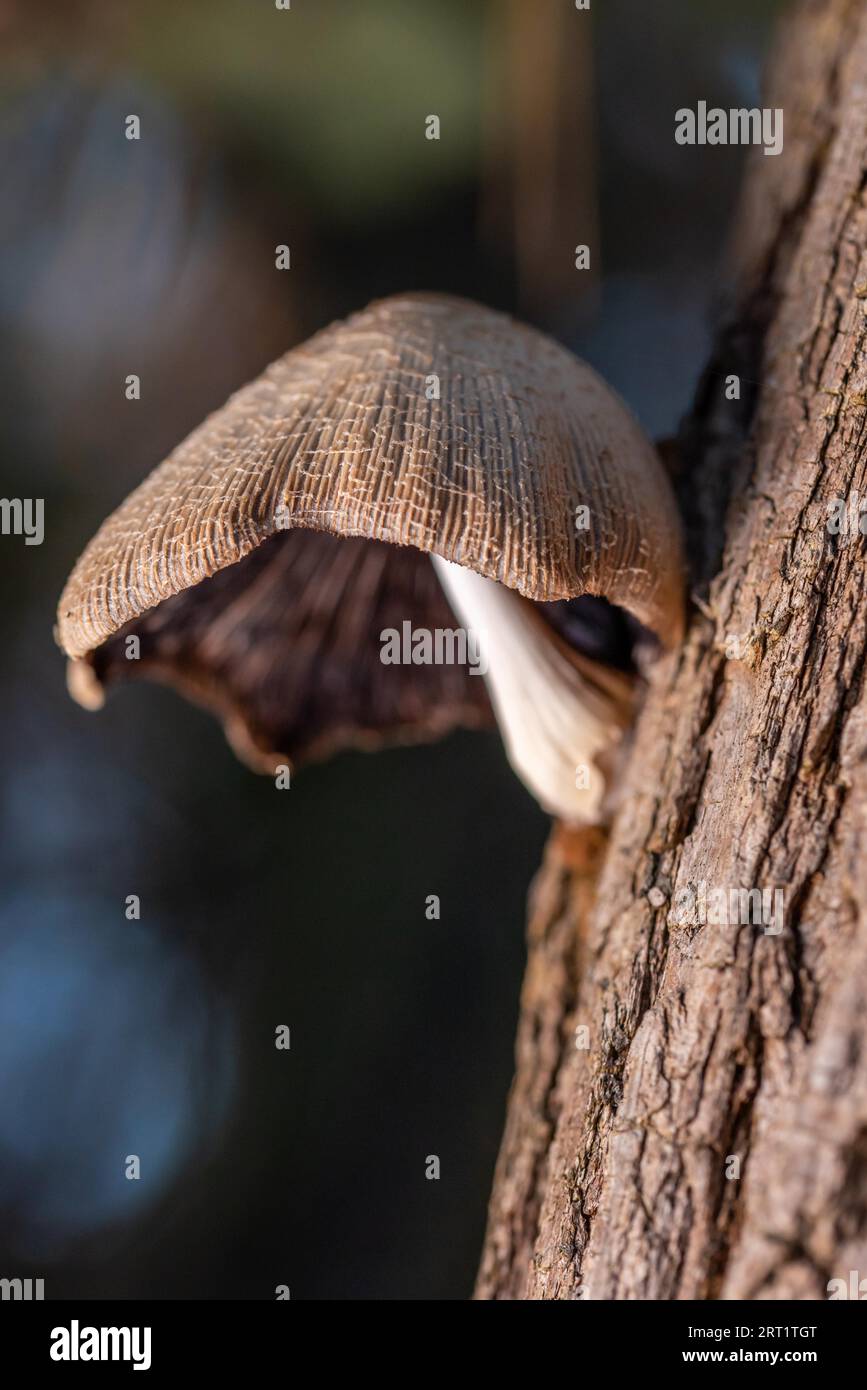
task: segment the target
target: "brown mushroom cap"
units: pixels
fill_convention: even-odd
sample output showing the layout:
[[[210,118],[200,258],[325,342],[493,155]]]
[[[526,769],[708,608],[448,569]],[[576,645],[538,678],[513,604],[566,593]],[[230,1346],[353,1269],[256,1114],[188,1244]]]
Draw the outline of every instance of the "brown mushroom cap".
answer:
[[[58,605],[58,641],[72,658],[84,658],[100,681],[116,676],[123,657],[110,657],[119,634],[164,634],[149,666],[244,722],[261,752],[273,745],[274,730],[247,709],[253,667],[267,674],[270,659],[249,640],[265,587],[268,642],[280,639],[282,608],[291,601],[274,576],[282,569],[292,594],[315,606],[318,580],[311,558],[314,543],[333,575],[342,565],[319,532],[433,553],[502,583],[531,599],[550,601],[594,593],[627,610],[666,645],[679,640],[683,623],[682,561],[677,510],[664,469],[629,411],[592,369],[542,334],[468,301],[438,295],[404,295],[375,303],[284,355],[195,430],[104,523],[75,566]],[[213,614],[233,635],[230,665],[245,655],[249,671],[230,691],[207,651]],[[452,722],[476,722],[487,705],[478,681],[464,679]],[[392,557],[376,568],[378,603],[397,561]],[[259,576],[247,558],[265,542],[268,554]],[[589,528],[576,528],[576,507],[589,506]],[[385,730],[389,720],[376,715],[368,727]]]

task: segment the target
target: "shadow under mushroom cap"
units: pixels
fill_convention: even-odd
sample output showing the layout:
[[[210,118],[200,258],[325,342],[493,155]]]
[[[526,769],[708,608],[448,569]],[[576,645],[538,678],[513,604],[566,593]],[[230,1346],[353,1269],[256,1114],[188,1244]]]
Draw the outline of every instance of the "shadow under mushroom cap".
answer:
[[[454,628],[455,621],[429,559],[415,550],[308,531],[279,534],[245,558],[130,621],[84,659],[70,662],[70,689],[81,704],[100,705],[103,688],[142,676],[168,684],[221,718],[228,741],[239,758],[256,771],[271,772],[286,760],[296,765],[324,758],[344,747],[375,749],[384,743],[417,742],[440,737],[457,727],[493,727],[494,720],[485,684],[460,665],[383,666],[380,634],[408,619],[419,629]],[[138,638],[138,658],[127,660],[127,638]]]

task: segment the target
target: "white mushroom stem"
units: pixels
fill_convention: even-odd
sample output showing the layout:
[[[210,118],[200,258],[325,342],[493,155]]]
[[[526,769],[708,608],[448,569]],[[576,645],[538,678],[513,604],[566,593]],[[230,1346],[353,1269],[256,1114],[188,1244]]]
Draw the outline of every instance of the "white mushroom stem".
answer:
[[[481,644],[482,665],[509,762],[546,812],[571,823],[596,823],[601,819],[606,788],[605,758],[621,739],[629,717],[629,682],[624,678],[569,650],[524,597],[503,585],[434,555],[432,561],[454,612]]]

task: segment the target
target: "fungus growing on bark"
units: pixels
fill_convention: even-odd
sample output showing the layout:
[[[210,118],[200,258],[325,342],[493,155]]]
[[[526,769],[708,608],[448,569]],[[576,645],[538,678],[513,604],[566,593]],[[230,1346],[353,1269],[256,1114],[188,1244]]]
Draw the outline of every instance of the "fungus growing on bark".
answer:
[[[572,822],[592,822],[604,814],[605,772],[631,719],[641,654],[678,641],[683,623],[682,558],[677,510],[663,466],[630,413],[594,371],[543,334],[471,302],[438,295],[405,295],[378,302],[287,353],[193,432],[106,521],[76,564],[59,602],[58,640],[71,659],[70,690],[82,703],[95,708],[106,685],[140,673],[168,681],[220,714],[234,749],[259,770],[324,756],[338,747],[434,737],[457,725],[484,725],[495,710],[513,766],[546,810]],[[466,664],[383,664],[382,635],[408,621],[424,632],[455,629],[455,615],[480,636],[486,677]]]

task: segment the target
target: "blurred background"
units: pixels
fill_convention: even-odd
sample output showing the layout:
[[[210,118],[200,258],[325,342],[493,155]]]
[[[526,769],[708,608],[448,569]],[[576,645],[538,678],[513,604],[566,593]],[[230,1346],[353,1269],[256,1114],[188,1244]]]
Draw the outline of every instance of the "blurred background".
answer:
[[[201,418],[281,352],[375,296],[415,288],[462,293],[544,326],[601,370],[657,438],[675,431],[706,353],[722,247],[744,151],[679,148],[672,135],[678,106],[754,104],[777,5],[770,0],[595,0],[588,15],[566,0],[296,0],[283,12],[270,0],[59,0],[37,6],[0,0],[0,383],[3,496],[45,498],[45,544],[0,537],[3,602],[0,962],[0,1277],[44,1277],[47,1297],[274,1298],[278,1284],[300,1299],[464,1299],[472,1288],[512,1067],[527,892],[548,824],[507,768],[496,735],[457,734],[436,747],[347,755],[299,774],[285,795],[235,762],[216,723],[166,690],[144,684],[120,690],[96,716],[70,702],[52,632],[57,596],[77,554],[105,516]],[[124,398],[127,374],[141,376],[141,400]],[[579,243],[591,245],[591,270],[574,269]],[[291,247],[291,270],[274,268],[278,244]],[[290,1051],[274,1048],[277,1026],[291,1028]],[[426,1157],[440,1157],[440,1181],[425,1180]],[[141,920],[126,920],[128,895],[141,897]],[[440,921],[425,918],[428,895],[441,897]],[[428,115],[440,117],[440,140],[424,138]],[[141,139],[125,138],[127,116],[140,117]],[[127,1155],[139,1156],[141,1178],[127,1180]]]

